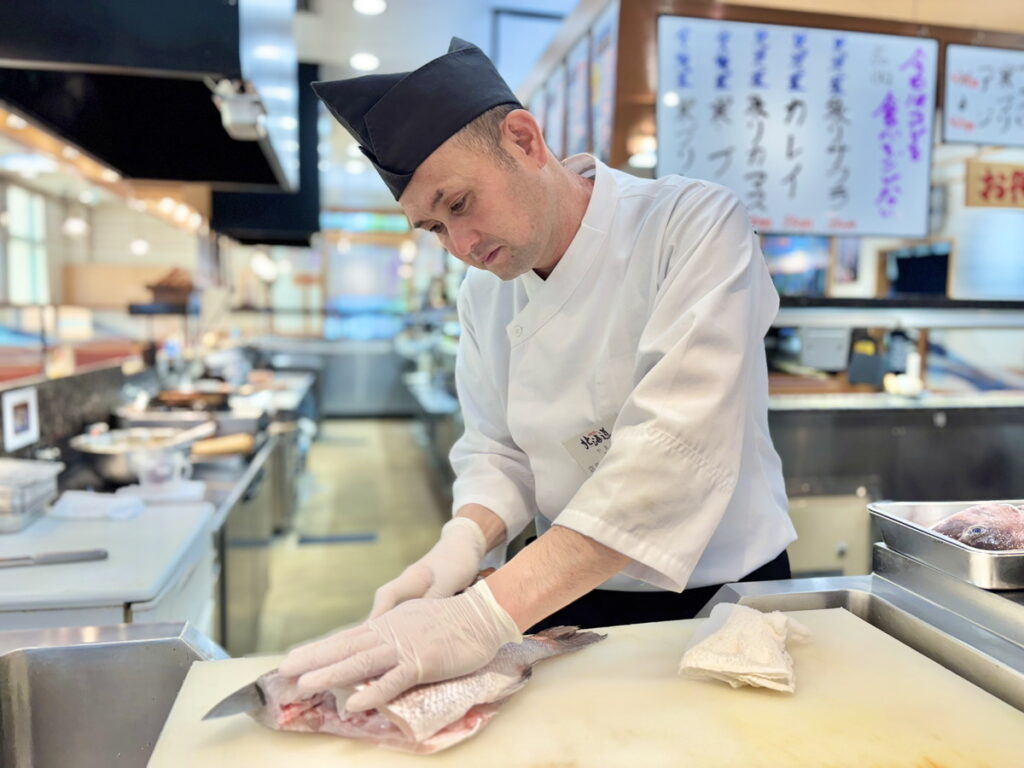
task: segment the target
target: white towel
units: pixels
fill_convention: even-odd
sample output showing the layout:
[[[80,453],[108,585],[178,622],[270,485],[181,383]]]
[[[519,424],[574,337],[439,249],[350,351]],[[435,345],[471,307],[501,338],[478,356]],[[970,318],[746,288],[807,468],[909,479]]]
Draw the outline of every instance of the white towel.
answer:
[[[145,508],[144,502],[138,498],[86,491],[65,491],[49,511],[50,517],[69,519],[102,519],[125,520],[134,517]]]
[[[192,480],[179,480],[160,484],[141,485],[137,484],[122,487],[116,490],[116,496],[138,498],[147,504],[178,503],[203,500],[206,489],[206,481]]]
[[[713,608],[709,618],[697,629],[680,662],[679,673],[689,677],[721,680],[736,688],[747,685],[792,693],[795,689],[795,677],[793,660],[787,650],[787,640],[804,641],[810,638],[810,631],[800,623],[777,611],[766,614],[751,608],[737,604],[720,603]]]

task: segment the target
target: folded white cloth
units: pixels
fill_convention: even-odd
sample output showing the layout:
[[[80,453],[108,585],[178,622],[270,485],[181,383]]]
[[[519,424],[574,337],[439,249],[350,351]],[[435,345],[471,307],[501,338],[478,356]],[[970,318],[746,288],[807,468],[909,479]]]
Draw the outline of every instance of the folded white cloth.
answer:
[[[679,672],[687,677],[722,680],[735,688],[748,685],[792,693],[795,689],[795,677],[793,660],[787,650],[787,638],[799,642],[810,638],[810,631],[800,623],[777,611],[766,614],[751,608],[737,604],[720,603],[713,608],[709,618],[696,630],[680,662]]]
[[[180,480],[166,483],[142,485],[138,484],[121,487],[115,492],[117,496],[138,498],[147,503],[165,503],[195,501],[203,499],[206,491],[206,482],[199,480]]]
[[[144,509],[145,505],[142,499],[87,491],[72,491],[64,492],[47,514],[53,517],[68,519],[106,519],[123,520],[133,518]]]

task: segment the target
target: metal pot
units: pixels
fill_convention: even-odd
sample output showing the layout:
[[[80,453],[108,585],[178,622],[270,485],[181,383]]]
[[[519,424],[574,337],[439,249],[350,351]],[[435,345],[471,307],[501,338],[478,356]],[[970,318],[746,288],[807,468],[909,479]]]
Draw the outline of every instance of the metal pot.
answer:
[[[209,434],[216,427],[212,425],[202,430],[198,428],[187,430],[162,427],[156,428],[140,427],[107,431],[95,434],[82,434],[71,439],[70,447],[85,456],[96,473],[106,481],[121,484],[132,483],[138,478],[129,458],[133,453],[143,451],[174,451],[187,454],[193,441]]]

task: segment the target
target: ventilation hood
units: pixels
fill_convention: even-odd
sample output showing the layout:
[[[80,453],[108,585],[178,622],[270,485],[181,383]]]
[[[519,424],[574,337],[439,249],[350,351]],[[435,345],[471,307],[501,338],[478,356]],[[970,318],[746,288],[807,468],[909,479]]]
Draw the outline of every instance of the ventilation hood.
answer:
[[[169,2],[140,2],[136,0],[3,0],[0,4],[0,101],[127,177],[205,183],[222,190],[294,191],[299,186],[297,62],[292,26],[296,0],[173,0]]]

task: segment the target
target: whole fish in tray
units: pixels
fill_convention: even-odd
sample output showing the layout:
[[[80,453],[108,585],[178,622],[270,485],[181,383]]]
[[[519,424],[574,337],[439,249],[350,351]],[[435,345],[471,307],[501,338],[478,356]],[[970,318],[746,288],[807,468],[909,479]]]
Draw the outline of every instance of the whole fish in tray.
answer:
[[[504,645],[491,662],[474,673],[442,682],[422,685],[411,689],[380,709],[351,713],[342,708],[352,690],[325,691],[311,695],[297,693],[295,678],[287,678],[274,671],[268,672],[215,707],[205,718],[246,711],[261,724],[274,730],[325,733],[371,742],[387,748],[423,754],[438,752],[461,742],[480,731],[497,712],[502,702],[524,687],[530,678],[533,665],[544,659],[575,651],[602,640],[606,636],[592,632],[580,632],[574,627],[555,627],[524,638],[522,643]]]
[[[944,518],[931,526],[933,531],[975,548],[993,551],[1002,551],[1024,549],[1024,512],[1010,503],[988,502],[975,505]]]

